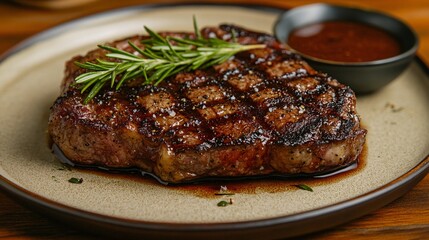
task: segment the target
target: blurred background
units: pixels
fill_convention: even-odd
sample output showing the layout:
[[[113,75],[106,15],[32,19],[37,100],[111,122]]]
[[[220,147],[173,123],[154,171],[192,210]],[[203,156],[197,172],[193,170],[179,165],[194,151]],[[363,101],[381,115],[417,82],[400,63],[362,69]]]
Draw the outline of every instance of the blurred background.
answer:
[[[160,4],[184,2],[197,2],[195,1],[159,0],[160,1],[150,0],[66,0],[4,0],[0,2],[0,52],[3,52],[27,37],[43,30],[67,21],[95,13],[117,8],[142,4]],[[414,28],[422,41],[420,45],[419,55],[427,62],[429,62],[429,33],[429,0],[359,0],[332,0],[322,1],[300,0],[241,0],[219,1],[207,0],[209,1],[197,1],[216,3],[229,2],[249,4],[266,4],[271,6],[284,7],[288,8],[316,2],[324,2],[368,8],[376,9],[390,14],[406,22]]]
[[[174,0],[69,0],[0,0],[0,56],[20,42],[33,35],[65,22],[93,14],[113,9],[144,4],[166,4],[185,2]],[[382,236],[392,239],[429,239],[429,175],[424,180],[403,197],[386,206],[364,217],[338,227],[310,236],[311,239],[368,239],[378,239]],[[300,0],[244,0],[214,1],[197,1],[199,2],[222,3],[237,3],[253,5],[265,4],[269,6],[287,8],[318,2],[324,2],[379,10],[394,16],[405,22],[413,28],[420,38],[419,57],[429,64],[429,0],[330,0],[322,1]],[[93,239],[88,235],[61,225],[46,217],[33,212],[18,204],[0,191],[0,239]]]

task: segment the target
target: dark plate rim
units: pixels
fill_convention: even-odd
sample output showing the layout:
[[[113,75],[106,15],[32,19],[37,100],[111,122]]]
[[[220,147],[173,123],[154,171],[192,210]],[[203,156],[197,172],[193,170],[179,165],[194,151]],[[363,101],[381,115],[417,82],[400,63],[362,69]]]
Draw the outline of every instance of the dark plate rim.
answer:
[[[55,202],[23,188],[15,184],[0,174],[0,189],[25,206],[89,232],[108,230],[107,234],[111,232],[121,233],[127,236],[149,236],[157,238],[180,237],[185,237],[189,239],[195,239],[201,237],[208,239],[217,239],[221,236],[225,239],[233,239],[237,237],[248,237],[252,239],[282,238],[300,235],[332,227],[362,216],[387,204],[404,194],[424,178],[429,171],[429,152],[426,157],[411,170],[386,185],[360,196],[332,205],[296,214],[272,218],[248,221],[202,224],[195,223],[189,224],[138,221],[103,215],[75,208]],[[267,11],[280,14],[288,9],[259,4],[196,3],[176,3],[174,4],[161,4],[139,5],[111,10],[87,16],[61,24],[37,34],[23,41],[0,56],[0,64],[6,59],[34,44],[55,36],[89,20],[95,19],[122,12],[135,11],[149,11],[153,9],[168,8],[179,6],[234,6],[263,11]],[[419,57],[415,57],[415,63],[429,76],[429,69]]]

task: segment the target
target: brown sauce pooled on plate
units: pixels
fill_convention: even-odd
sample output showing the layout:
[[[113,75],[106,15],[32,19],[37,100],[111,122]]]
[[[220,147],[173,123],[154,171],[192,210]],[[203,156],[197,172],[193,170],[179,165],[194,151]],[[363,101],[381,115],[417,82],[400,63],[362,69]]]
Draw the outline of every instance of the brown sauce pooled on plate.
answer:
[[[326,175],[310,177],[293,177],[286,179],[252,179],[233,181],[221,181],[205,182],[193,184],[188,184],[173,186],[171,186],[172,189],[176,189],[190,195],[206,198],[218,198],[221,197],[217,194],[222,186],[226,186],[229,192],[236,194],[234,195],[241,194],[274,193],[299,190],[295,185],[303,184],[311,188],[325,184],[334,183],[358,173],[366,166],[367,152],[367,146],[365,144],[361,153],[355,163]]]
[[[170,188],[172,190],[176,190],[185,194],[204,198],[215,199],[220,197],[219,193],[221,186],[225,186],[229,192],[235,195],[240,194],[276,193],[280,192],[300,190],[296,185],[303,184],[311,188],[325,184],[333,183],[360,172],[366,166],[367,150],[366,143],[361,153],[355,163],[328,174],[319,176],[280,178],[271,178],[253,179],[235,180],[227,181],[213,180],[200,182],[168,185],[164,186],[152,177],[148,176],[143,176],[137,171],[129,170],[131,171],[105,168],[102,172],[99,168],[86,166],[74,168],[72,170],[82,171],[86,171],[111,178],[122,179],[130,181],[136,181],[150,185]]]
[[[379,28],[364,24],[355,22],[343,21],[330,21],[326,22],[308,25],[297,29],[292,32],[287,40],[289,46],[303,54],[321,59],[342,62],[364,62],[384,59],[398,55],[401,51],[399,43],[396,39],[387,32]]]

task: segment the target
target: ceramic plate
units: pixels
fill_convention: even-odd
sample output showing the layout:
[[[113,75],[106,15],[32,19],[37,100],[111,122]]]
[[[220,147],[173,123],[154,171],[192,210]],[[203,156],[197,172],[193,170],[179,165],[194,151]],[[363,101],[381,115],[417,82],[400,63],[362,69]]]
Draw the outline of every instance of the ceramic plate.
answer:
[[[252,7],[225,5],[170,5],[133,7],[100,14],[62,25],[33,37],[3,56],[0,63],[0,161],[1,187],[19,200],[49,215],[88,230],[109,234],[113,232],[132,236],[197,238],[202,237],[209,239],[246,237],[252,239],[280,238],[302,234],[334,226],[360,216],[384,205],[402,195],[423,178],[428,171],[429,135],[429,80],[426,68],[417,58],[401,76],[388,86],[375,94],[358,98],[358,111],[368,132],[366,150],[358,169],[343,176],[319,180],[252,181],[235,183],[224,182],[237,194],[230,196],[215,196],[216,184],[200,186],[174,187],[161,185],[150,179],[64,168],[52,154],[47,142],[46,132],[50,106],[58,95],[65,61],[78,54],[84,54],[98,44],[143,32],[143,24],[157,31],[168,30],[192,30],[192,16],[196,15],[200,26],[234,23],[254,30],[271,33],[273,24],[282,10],[263,7]],[[301,190],[292,186],[298,182],[312,186],[313,192]],[[234,204],[224,207],[218,207],[217,202],[233,198]],[[81,184],[72,184],[67,181],[73,177],[84,179]]]

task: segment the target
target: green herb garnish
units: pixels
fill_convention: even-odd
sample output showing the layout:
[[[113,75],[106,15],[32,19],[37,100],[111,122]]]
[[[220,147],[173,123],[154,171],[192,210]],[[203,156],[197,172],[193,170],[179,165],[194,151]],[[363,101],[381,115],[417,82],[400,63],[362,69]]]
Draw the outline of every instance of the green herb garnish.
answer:
[[[304,184],[295,184],[297,185],[292,185],[300,189],[308,191],[313,192],[313,189],[310,187]]]
[[[168,77],[183,71],[190,71],[207,67],[222,63],[229,59],[238,52],[265,47],[265,44],[246,45],[242,45],[235,42],[229,42],[216,38],[203,38],[199,32],[196,20],[194,19],[194,38],[188,37],[184,38],[170,37],[172,36],[163,37],[145,26],[145,29],[149,35],[149,38],[142,41],[144,48],[142,49],[131,42],[127,42],[136,51],[137,55],[110,46],[100,45],[97,47],[109,51],[106,56],[110,58],[116,59],[116,61],[110,61],[98,59],[94,62],[89,62],[83,63],[75,62],[76,65],[89,71],[76,77],[74,85],[78,85],[82,93],[89,89],[89,93],[84,101],[86,105],[100,90],[105,84],[109,83],[111,88],[119,89],[125,81],[131,80],[143,76],[145,80],[144,84],[152,84],[157,85]],[[232,31],[232,39],[235,40],[235,33]]]
[[[56,176],[51,176],[54,181],[57,182],[58,182],[58,178],[57,180]]]
[[[229,205],[231,205],[235,202],[234,201],[231,197],[228,202],[223,200],[217,203],[217,206],[220,207],[225,207]]]
[[[231,203],[228,202],[223,200],[217,203],[218,208],[219,207],[225,207]]]
[[[69,179],[68,182],[75,184],[80,184],[84,181],[83,180],[82,178],[75,178],[73,177]]]

